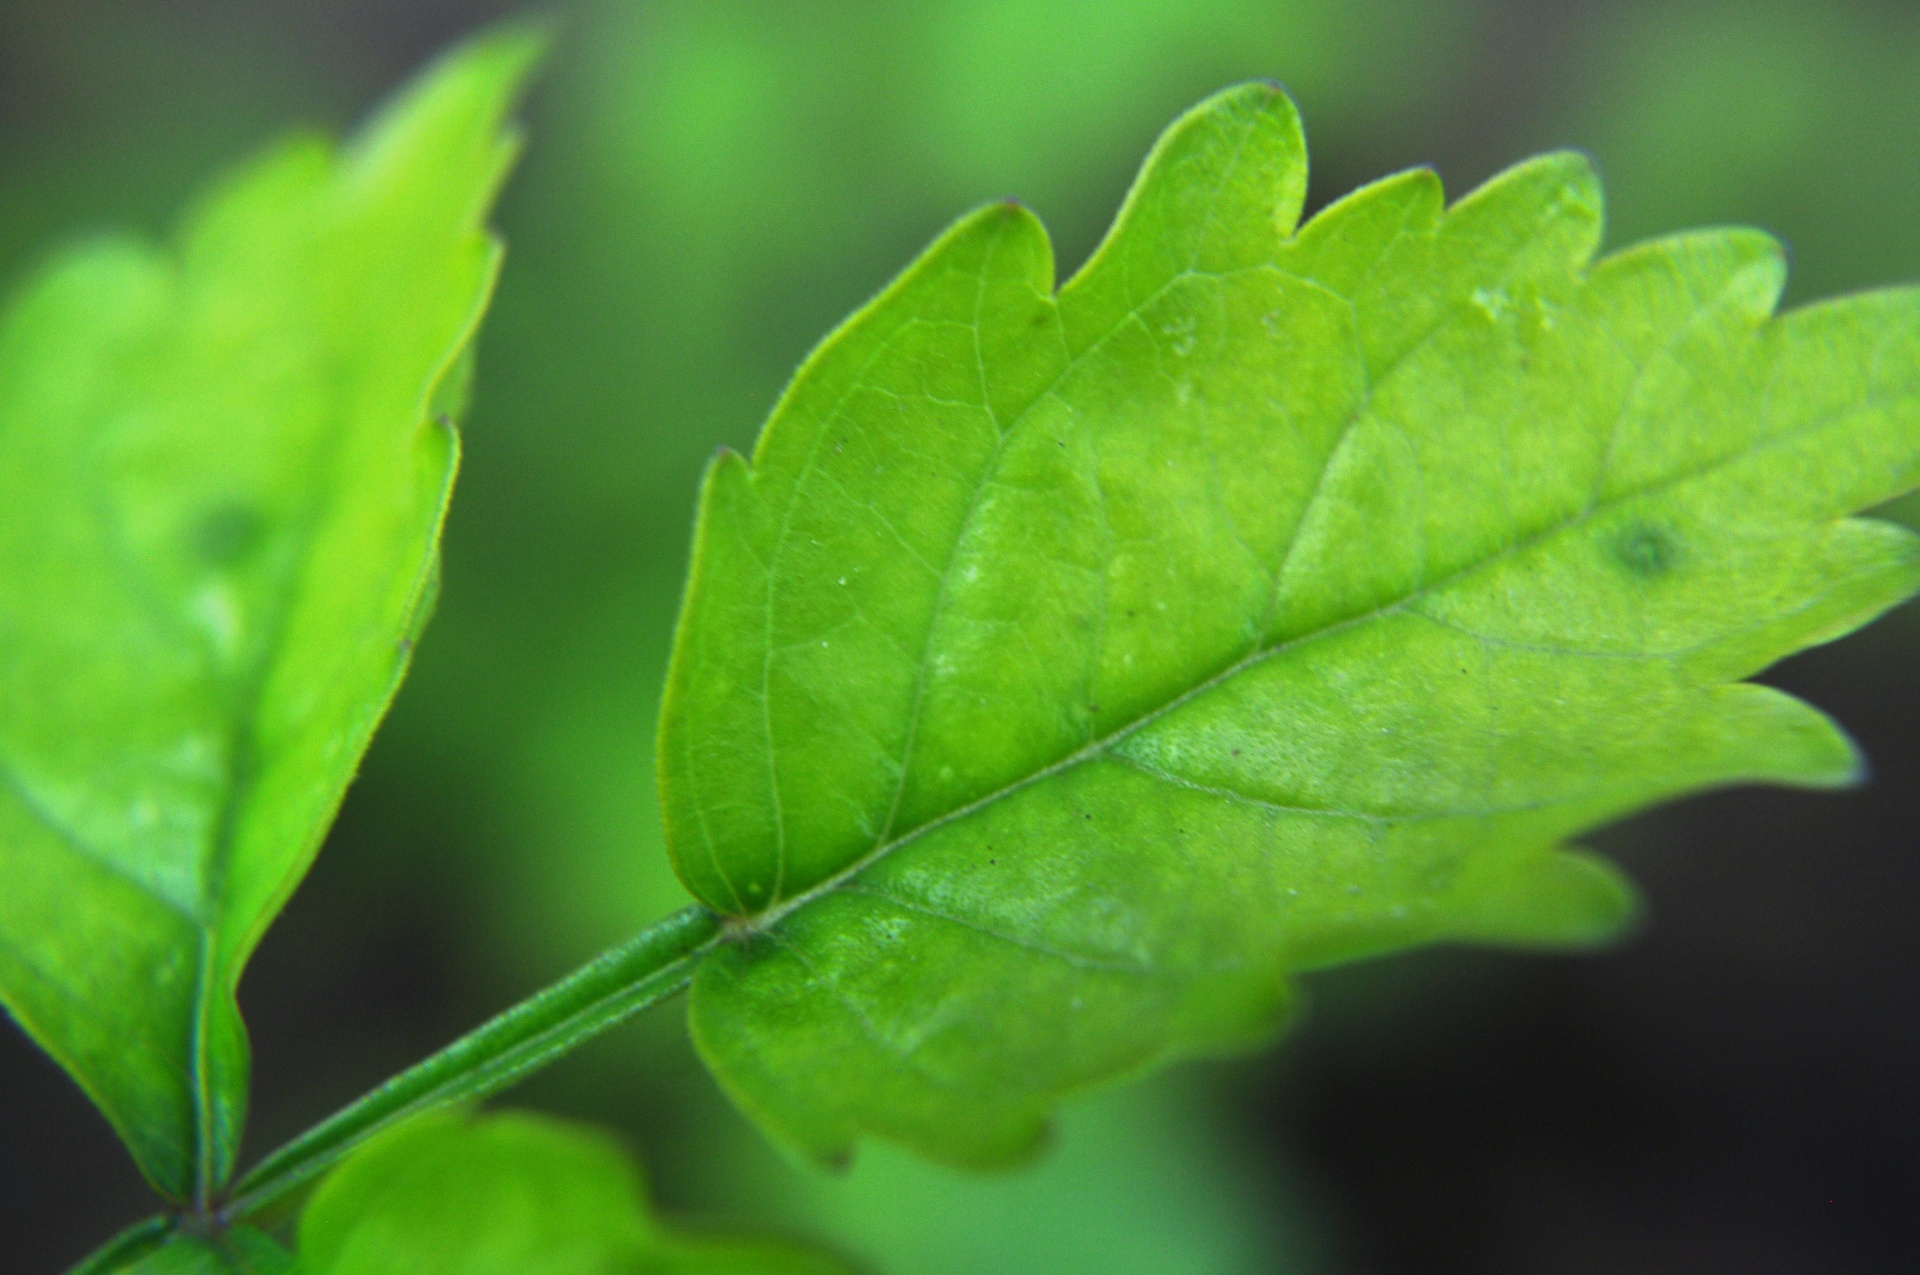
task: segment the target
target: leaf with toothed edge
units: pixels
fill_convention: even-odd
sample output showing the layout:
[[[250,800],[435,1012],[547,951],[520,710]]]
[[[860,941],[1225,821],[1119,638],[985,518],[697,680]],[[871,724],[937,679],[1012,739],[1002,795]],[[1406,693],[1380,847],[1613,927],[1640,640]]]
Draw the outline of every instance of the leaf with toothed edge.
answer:
[[[512,29],[472,42],[439,63],[344,149],[313,138],[281,146],[212,191],[165,250],[125,238],[84,245],[58,257],[25,286],[0,325],[0,877],[0,1002],[90,1093],[157,1189],[177,1202],[206,1203],[230,1176],[246,1102],[248,1055],[235,989],[249,954],[306,869],[401,675],[432,599],[440,530],[458,447],[441,409],[454,406],[500,254],[483,223],[517,146],[504,121],[542,41]],[[153,1261],[199,1261],[184,1239]]]
[[[809,356],[747,459],[724,453],[707,475],[660,733],[659,777],[673,863],[695,896],[734,920],[695,978],[689,1015],[699,1050],[736,1102],[788,1147],[832,1162],[869,1134],[963,1165],[999,1165],[1032,1153],[1061,1097],[1171,1058],[1264,1040],[1284,1017],[1290,972],[1441,940],[1579,947],[1614,936],[1634,912],[1630,887],[1566,839],[1659,800],[1732,782],[1844,785],[1858,770],[1851,743],[1816,709],[1744,679],[1782,656],[1855,629],[1920,585],[1916,539],[1891,525],[1848,517],[1920,482],[1920,292],[1888,290],[1772,316],[1785,268],[1774,241],[1742,229],[1695,232],[1599,258],[1601,197],[1587,161],[1561,153],[1519,165],[1449,208],[1433,173],[1410,171],[1359,190],[1299,228],[1306,152],[1292,103],[1257,84],[1203,102],[1160,140],[1103,246],[1057,293],[1046,233],[1022,207],[992,206],[964,219]]]

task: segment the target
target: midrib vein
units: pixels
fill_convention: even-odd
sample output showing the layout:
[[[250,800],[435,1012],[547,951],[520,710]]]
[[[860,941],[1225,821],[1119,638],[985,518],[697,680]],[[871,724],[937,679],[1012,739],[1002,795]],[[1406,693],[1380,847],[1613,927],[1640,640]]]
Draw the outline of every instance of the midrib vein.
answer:
[[[1873,396],[1736,450],[1582,508],[1512,542],[1500,550],[1358,614],[1306,631],[1275,645],[1249,653],[1176,696],[1049,765],[998,788],[879,845],[814,886],[740,923],[742,929],[765,933],[796,912],[832,893],[906,846],[1074,768],[1099,758],[1126,740],[1265,661],[1399,613],[1546,542],[1573,531],[1624,504],[1663,493],[1707,477],[1718,470],[1884,405],[1882,396]]]
[[[944,605],[949,577],[984,491],[991,482],[1007,446],[1039,403],[1053,397],[1071,409],[1071,404],[1058,396],[1063,383],[1120,332],[1186,279],[1198,277],[1229,277],[1243,272],[1271,269],[1311,287],[1324,288],[1317,280],[1292,273],[1279,262],[1265,262],[1223,271],[1200,271],[1192,259],[1136,301],[1130,302],[1109,325],[1077,350],[1069,344],[1064,361],[1047,384],[1018,407],[1007,422],[990,457],[973,486],[952,551],[938,581],[934,611],[918,668],[906,752],[901,761],[901,773],[883,829],[874,846],[847,868],[753,918],[755,928],[770,926],[832,885],[845,880],[908,842],[1096,755],[1175,708],[1262,659],[1318,634],[1306,634],[1280,647],[1255,649],[1205,682],[1036,773],[888,841],[908,782],[908,769],[917,733],[934,626]],[[1261,635],[1270,627],[1282,580],[1338,450],[1370,406],[1380,386],[1392,378],[1414,352],[1431,341],[1464,309],[1468,299],[1460,296],[1443,310],[1374,376],[1341,423],[1334,442],[1319,468],[1314,489],[1302,510],[1273,579]],[[774,561],[783,547],[800,492],[820,456],[821,441],[830,430],[820,430],[789,493],[775,545]],[[1105,246],[1050,299],[1050,314],[1056,325],[1064,325],[1063,309],[1075,293],[1097,280]],[[786,859],[784,820],[779,818],[777,771],[769,723],[769,768],[775,776],[772,795],[776,811],[779,876],[783,880]],[[824,420],[835,420],[854,391],[849,385]],[[1352,309],[1352,299],[1330,289],[1325,289]],[[1509,260],[1499,277],[1503,283],[1516,265]],[[766,704],[767,667],[762,669],[762,701]],[[980,316],[976,307],[973,336],[978,344]],[[870,368],[889,342],[867,360]],[[767,623],[770,631],[772,622],[769,592]],[[731,880],[723,870],[722,879],[731,888]],[[1412,600],[1411,594],[1394,605]]]

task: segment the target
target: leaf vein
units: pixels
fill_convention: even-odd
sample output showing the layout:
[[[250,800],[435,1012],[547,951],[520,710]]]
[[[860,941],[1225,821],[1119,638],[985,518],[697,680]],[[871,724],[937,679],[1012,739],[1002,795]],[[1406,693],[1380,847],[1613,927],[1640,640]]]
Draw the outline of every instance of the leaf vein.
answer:
[[[950,924],[987,938],[1058,961],[1080,970],[1154,977],[1164,977],[1164,972],[1153,967],[1150,962],[1127,960],[1112,956],[1093,956],[1068,950],[1021,935],[1010,933],[974,919],[966,918],[920,901],[908,900],[870,883],[848,883],[846,893],[873,899],[905,912]]]

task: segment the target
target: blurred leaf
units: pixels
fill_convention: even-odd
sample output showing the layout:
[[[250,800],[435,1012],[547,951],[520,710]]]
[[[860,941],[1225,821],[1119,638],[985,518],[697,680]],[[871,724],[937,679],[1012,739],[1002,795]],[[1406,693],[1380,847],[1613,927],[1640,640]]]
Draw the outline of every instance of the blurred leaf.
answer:
[[[770,1198],[766,1204],[820,1229],[888,1275],[979,1275],[986,1272],[1036,1271],[1052,1275],[1306,1275],[1326,1269],[1319,1226],[1295,1188],[1252,1155],[1252,1140],[1232,1137],[1198,1094],[1196,1082],[1214,1078],[1189,1071],[1077,1101],[1061,1110],[1059,1135],[1044,1162],[1019,1174],[985,1176],[954,1171],[882,1145],[866,1149],[846,1174],[821,1174],[785,1163],[735,1121],[736,1134],[709,1137],[726,1144],[729,1178]]]
[[[181,1236],[168,1240],[129,1265],[114,1268],[116,1275],[292,1275],[294,1264],[292,1257],[269,1237],[254,1229],[242,1226],[228,1231],[215,1240]]]
[[[0,333],[0,668],[0,1000],[100,1105],[155,1186],[175,1200],[203,1199],[229,1175],[243,1117],[249,1057],[234,992],[245,961],[307,867],[400,676],[431,603],[439,530],[456,458],[452,429],[432,412],[485,308],[499,258],[481,223],[515,149],[500,127],[539,41],[513,31],[480,40],[440,63],[341,154],[312,138],[284,145],[211,193],[169,252],[121,239],[90,244],[57,259],[24,289]]]
[[[325,1179],[300,1219],[298,1248],[302,1275],[787,1275],[837,1275],[847,1268],[820,1253],[769,1241],[695,1237],[666,1231],[649,1216],[638,1174],[621,1148],[592,1129],[516,1112],[474,1119],[442,1114],[413,1122],[367,1146]]]
[[[489,338],[488,389],[475,428],[476,445],[511,455],[473,465],[463,495],[463,553],[486,554],[488,581],[525,569],[532,587],[592,575],[597,583],[560,594],[558,607],[587,596],[685,534],[687,484],[717,440],[742,442],[818,332],[868,296],[955,209],[1016,191],[1045,211],[1069,258],[1089,249],[1143,147],[1171,115],[1222,82],[1273,76],[1304,95],[1322,131],[1351,135],[1410,114],[1430,87],[1454,74],[1485,0],[1124,0],[1091,18],[1071,0],[936,0],[907,6],[833,0],[798,7],[775,0],[590,0],[543,99],[542,143],[506,214],[516,251]],[[644,522],[646,536],[605,534],[611,520]],[[512,477],[486,493],[489,468]]]
[[[1106,244],[1056,297],[1046,235],[1024,209],[997,205],[965,219],[803,366],[748,462],[726,453],[710,469],[660,733],[662,803],[676,868],[698,898],[737,921],[696,975],[691,1016],[697,1044],[733,1098],[782,1141],[831,1161],[867,1132],[959,1164],[996,1165],[1031,1153],[1058,1098],[1174,1055],[1232,1048],[1268,1035],[1285,1011],[1285,972],[1443,939],[1584,945],[1615,934],[1633,905],[1621,878],[1562,839],[1662,798],[1732,781],[1844,784],[1857,773],[1851,744],[1816,710],[1738,678],[1865,622],[1920,584],[1913,536],[1846,516],[1920,479],[1920,293],[1873,294],[1768,321],[1785,272],[1777,244],[1752,231],[1701,232],[1594,262],[1601,197],[1584,160],[1552,155],[1515,168],[1445,213],[1437,178],[1420,170],[1367,187],[1292,235],[1305,187],[1304,144],[1287,98],[1254,85],[1203,104],[1162,139]]]
[[[1820,291],[1920,273],[1920,98],[1911,89],[1920,76],[1920,15],[1909,7],[1851,4],[1808,6],[1785,0],[1710,0],[1682,5],[1642,2],[1592,8],[1581,15],[1581,73],[1572,78],[1571,100],[1551,132],[1593,149],[1617,196],[1609,202],[1610,230],[1630,238],[1703,221],[1757,221],[1782,237],[1794,252],[1794,292]]]

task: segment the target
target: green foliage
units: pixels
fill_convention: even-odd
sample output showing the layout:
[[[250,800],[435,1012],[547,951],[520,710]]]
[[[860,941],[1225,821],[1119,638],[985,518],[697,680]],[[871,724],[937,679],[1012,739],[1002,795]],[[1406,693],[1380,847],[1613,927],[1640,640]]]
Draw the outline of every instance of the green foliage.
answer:
[[[213,1240],[180,1235],[167,1240],[129,1265],[113,1268],[117,1275],[294,1275],[295,1264],[291,1255],[260,1231],[247,1227],[235,1227]]]
[[[1579,138],[1596,153],[1613,189],[1608,218],[1615,231],[1635,236],[1668,226],[1739,218],[1769,226],[1794,246],[1794,268],[1789,294],[1802,296],[1920,273],[1920,237],[1914,233],[1913,210],[1920,201],[1920,101],[1907,89],[1920,75],[1920,11],[1865,5],[1807,6],[1782,0],[1681,4],[1639,3],[1586,10],[1573,44],[1581,53],[1568,78],[1570,98],[1529,130]]]
[[[779,1157],[756,1132],[735,1120],[711,1138],[731,1144],[723,1172],[734,1189],[751,1191],[753,1209],[829,1233],[873,1270],[893,1275],[980,1275],[984,1272],[1035,1271],[1055,1275],[1244,1275],[1255,1272],[1313,1275],[1338,1268],[1321,1256],[1317,1222],[1300,1191],[1257,1152],[1257,1138],[1240,1139],[1222,1124],[1234,1116],[1206,1095],[1217,1076],[1187,1068],[1073,1102],[1062,1110],[1045,1160],[1020,1173],[984,1175],[955,1170],[883,1144],[865,1147],[846,1173],[824,1173]]]
[[[660,787],[674,865],[695,896],[735,921],[694,979],[696,1043],[729,1092],[775,1136],[819,1158],[841,1159],[864,1132],[961,1164],[996,1165],[1031,1153],[1061,1096],[1170,1057],[1260,1040],[1285,1014],[1287,972],[1438,940],[1579,946],[1612,936],[1633,911],[1628,886],[1564,839],[1657,800],[1727,782],[1840,785],[1857,773],[1851,744],[1815,709],[1743,679],[1788,653],[1854,629],[1920,585],[1920,551],[1899,528],[1847,518],[1920,482],[1920,293],[1885,291],[1770,318],[1785,272],[1778,245],[1752,231],[1697,232],[1596,260],[1601,196],[1585,161],[1559,154],[1519,166],[1447,210],[1436,177],[1418,170],[1367,187],[1294,232],[1305,186],[1305,149],[1290,101],[1257,85],[1203,103],[1161,141],[1101,250],[1057,295],[1046,234],[1023,208],[997,205],[965,219],[808,359],[747,461],[727,453],[709,471],[660,733]]]
[[[324,1181],[300,1218],[298,1248],[302,1275],[833,1275],[847,1268],[824,1255],[769,1241],[703,1238],[664,1230],[648,1213],[638,1174],[621,1148],[595,1131],[523,1113],[473,1118],[446,1114],[412,1122],[363,1148]]]
[[[0,332],[0,618],[0,1000],[101,1106],[155,1187],[176,1200],[204,1200],[229,1177],[243,1118],[249,1057],[234,994],[244,963],[310,863],[432,605],[440,526],[457,457],[448,411],[457,410],[467,350],[491,290],[500,256],[482,221],[516,148],[501,122],[539,46],[524,32],[478,40],[442,63],[340,153],[316,138],[282,145],[210,194],[168,250],[114,238],[61,255],[24,288]]]

